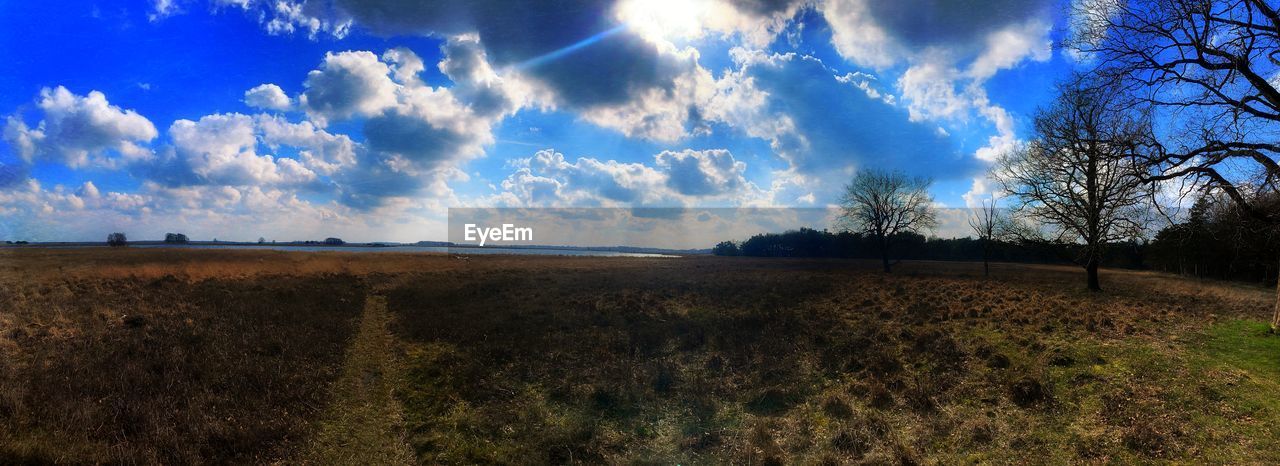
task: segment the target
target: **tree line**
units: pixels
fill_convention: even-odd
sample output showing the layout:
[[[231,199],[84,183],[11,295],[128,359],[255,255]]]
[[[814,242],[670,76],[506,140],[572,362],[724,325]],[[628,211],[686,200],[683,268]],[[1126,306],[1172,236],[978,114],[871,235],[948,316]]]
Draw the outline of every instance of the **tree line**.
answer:
[[[1031,239],[1010,241],[997,239],[985,245],[982,240],[970,237],[958,238],[927,237],[919,233],[902,232],[889,239],[894,246],[889,256],[890,265],[900,260],[932,260],[982,262],[984,258],[996,262],[1010,262],[1056,264],[1071,264],[1082,246]],[[714,255],[729,256],[823,258],[836,258],[884,260],[882,241],[874,236],[859,232],[818,230],[805,228],[778,233],[757,234],[743,241],[723,241],[712,249]],[[1136,242],[1111,244],[1101,260],[1104,266],[1123,268],[1145,268],[1144,255],[1148,250],[1147,244]]]

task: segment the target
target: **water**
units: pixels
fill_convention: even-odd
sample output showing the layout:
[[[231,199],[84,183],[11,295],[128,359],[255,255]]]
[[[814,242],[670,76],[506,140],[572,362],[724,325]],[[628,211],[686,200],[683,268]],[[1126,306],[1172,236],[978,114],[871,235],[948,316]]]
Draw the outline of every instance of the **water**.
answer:
[[[367,246],[279,245],[266,244],[260,245],[228,244],[224,245],[204,244],[175,245],[170,244],[142,244],[127,246],[133,248],[177,248],[200,249],[256,249],[309,252],[369,252],[373,253],[386,252],[411,253],[447,253],[463,255],[496,254],[523,255],[580,256],[615,257],[679,257],[674,255],[663,254],[571,249],[542,249],[486,247],[482,248],[452,248],[440,246],[398,246],[376,247]],[[85,246],[68,246],[70,247],[103,247],[104,246]]]

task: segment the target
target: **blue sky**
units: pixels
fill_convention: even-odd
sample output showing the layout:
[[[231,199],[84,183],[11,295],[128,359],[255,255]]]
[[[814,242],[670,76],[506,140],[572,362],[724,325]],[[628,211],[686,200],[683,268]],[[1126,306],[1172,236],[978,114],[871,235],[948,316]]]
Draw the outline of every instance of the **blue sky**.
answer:
[[[139,239],[177,230],[197,239],[302,239],[337,235],[354,241],[443,239],[445,214],[450,207],[564,206],[820,207],[836,202],[842,185],[860,168],[887,168],[935,178],[933,196],[942,206],[963,207],[994,189],[984,174],[994,156],[1026,137],[1027,119],[1075,64],[1051,45],[1065,33],[1061,3],[1028,1],[660,0],[504,2],[474,1],[161,0],[150,2],[3,2],[0,8],[0,124],[0,239],[95,240],[120,229]]]

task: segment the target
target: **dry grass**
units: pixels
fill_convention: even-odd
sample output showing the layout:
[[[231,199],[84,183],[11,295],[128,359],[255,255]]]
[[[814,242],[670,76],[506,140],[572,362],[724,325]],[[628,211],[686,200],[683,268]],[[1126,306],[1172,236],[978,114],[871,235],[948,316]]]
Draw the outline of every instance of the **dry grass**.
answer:
[[[476,256],[466,261],[441,255],[106,249],[0,251],[0,437],[0,458],[71,462],[272,462],[305,454],[307,441],[324,446],[351,433],[353,393],[396,394],[369,408],[393,418],[374,435],[405,437],[420,463],[817,463],[1098,462],[1280,462],[1280,363],[1270,356],[1280,346],[1253,323],[1267,318],[1274,291],[1217,282],[1194,282],[1152,273],[1103,271],[1104,295],[1083,292],[1083,274],[1075,268],[995,264],[991,280],[974,264],[906,262],[888,277],[861,261],[722,258],[645,259]],[[356,332],[368,296],[384,296],[391,319],[364,311],[366,328],[386,321],[391,334]]]
[[[0,441],[0,458],[19,461],[74,463],[186,463],[210,461],[259,462],[281,457],[308,434],[308,423],[326,406],[327,383],[334,378],[364,299],[363,284],[348,275],[277,276],[259,280],[207,280],[191,282],[152,269],[156,278],[112,274],[50,274],[47,269],[9,269],[0,283]],[[71,257],[59,254],[73,268],[91,270]],[[86,252],[85,259],[102,260]],[[10,268],[18,261],[0,262]]]

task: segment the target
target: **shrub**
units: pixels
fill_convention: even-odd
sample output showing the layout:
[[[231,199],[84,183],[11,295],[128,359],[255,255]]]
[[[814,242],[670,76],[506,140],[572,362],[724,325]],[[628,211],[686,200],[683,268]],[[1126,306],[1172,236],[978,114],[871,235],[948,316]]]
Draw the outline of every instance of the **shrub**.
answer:
[[[736,256],[741,255],[737,244],[731,241],[724,241],[717,244],[713,249],[713,254],[719,256]]]

